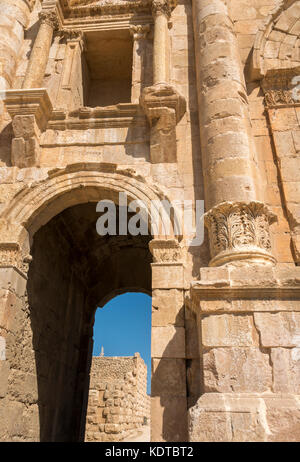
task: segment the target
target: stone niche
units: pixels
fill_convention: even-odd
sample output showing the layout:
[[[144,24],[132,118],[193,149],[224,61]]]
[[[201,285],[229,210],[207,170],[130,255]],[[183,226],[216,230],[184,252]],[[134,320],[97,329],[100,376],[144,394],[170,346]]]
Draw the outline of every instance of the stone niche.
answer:
[[[120,103],[131,103],[131,97],[132,73],[133,45],[132,38],[128,29],[126,30],[108,30],[86,33],[85,42],[85,50],[82,55],[83,79],[83,84],[84,106],[92,107],[103,106],[108,106]]]

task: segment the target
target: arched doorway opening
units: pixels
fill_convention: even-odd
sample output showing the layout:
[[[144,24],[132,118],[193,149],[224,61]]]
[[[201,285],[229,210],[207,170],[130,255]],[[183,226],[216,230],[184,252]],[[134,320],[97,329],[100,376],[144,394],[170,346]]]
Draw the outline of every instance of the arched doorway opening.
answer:
[[[103,306],[97,309],[95,315],[93,343],[93,356],[90,373],[89,398],[86,422],[85,441],[136,441],[150,441],[150,404],[151,382],[151,323],[152,301],[150,295],[140,292],[128,292],[114,297]]]
[[[85,423],[89,382],[89,372],[92,355],[92,346],[93,326],[95,309],[115,294],[127,291],[141,291],[151,294],[151,266],[152,258],[149,248],[150,235],[144,236],[119,235],[111,236],[98,236],[96,229],[97,214],[95,201],[70,206],[55,216],[35,233],[31,247],[32,261],[29,268],[27,288],[28,296],[28,309],[32,333],[37,377],[40,436],[40,441],[79,441],[84,439]]]

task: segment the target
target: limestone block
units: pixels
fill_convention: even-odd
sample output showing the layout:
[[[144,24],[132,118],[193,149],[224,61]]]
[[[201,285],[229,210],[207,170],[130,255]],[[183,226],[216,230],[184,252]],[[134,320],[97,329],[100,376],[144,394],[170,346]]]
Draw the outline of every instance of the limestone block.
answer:
[[[6,360],[1,360],[0,358],[0,398],[4,398],[6,395],[8,387],[8,378],[10,369],[9,362]]]
[[[276,397],[276,394],[275,397],[265,398],[266,412],[266,418],[270,432],[268,437],[268,441],[287,442],[300,442],[300,408],[298,396],[291,396],[286,398]]]
[[[118,433],[120,429],[120,426],[117,424],[105,424],[105,432],[108,433]]]
[[[185,359],[152,359],[152,369],[151,392],[151,396],[161,396],[165,395],[170,396],[179,396],[186,397],[186,380]]]
[[[261,338],[262,347],[300,347],[300,313],[281,312],[279,313],[254,313],[254,321]]]
[[[282,392],[291,393],[295,393],[300,394],[300,348],[294,348],[290,349],[284,348],[271,348],[271,358],[273,369],[273,375],[274,379],[273,388],[274,392],[278,393]]]
[[[257,335],[255,331],[252,316],[244,315],[230,315],[225,314],[221,315],[212,315],[204,317],[202,321],[202,344],[207,347],[220,346],[252,346],[257,344]]]
[[[183,264],[159,264],[154,263],[150,266],[152,266],[152,289],[178,289],[183,288]]]
[[[180,397],[170,397],[166,396],[162,398],[156,397],[151,397],[151,441],[160,442],[166,441],[177,442],[184,442],[188,440],[187,429],[187,405],[186,398]]]
[[[272,386],[272,370],[269,360],[269,354],[261,352],[258,348],[215,348],[203,354],[204,388],[206,392],[263,392],[270,391]]]
[[[183,314],[184,308],[183,291],[178,290],[174,289],[168,290],[161,290],[157,289],[153,291],[152,298],[152,326],[165,326],[171,324],[178,326],[184,326],[184,318]]]
[[[185,329],[182,327],[167,326],[163,327],[156,327],[158,326],[152,328],[151,349],[151,356],[154,358],[162,358],[160,357],[169,358],[185,358]]]

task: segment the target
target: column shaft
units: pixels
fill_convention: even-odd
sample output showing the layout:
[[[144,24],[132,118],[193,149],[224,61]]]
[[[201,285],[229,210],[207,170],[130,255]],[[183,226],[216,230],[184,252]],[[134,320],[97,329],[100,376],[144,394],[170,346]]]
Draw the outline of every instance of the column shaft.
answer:
[[[11,88],[17,67],[19,54],[24,38],[24,28],[28,26],[30,11],[28,4],[23,0],[0,0],[1,17],[0,34],[0,89],[5,90]]]
[[[168,75],[167,69],[168,41],[168,21],[170,13],[170,10],[167,2],[163,1],[154,1],[153,4],[154,28],[153,56],[153,84],[163,83],[167,83]]]
[[[237,42],[232,23],[225,2],[221,0],[193,0],[194,33],[195,41],[199,113],[204,175],[206,208],[208,209],[224,201],[250,201],[256,199],[256,190],[253,177],[255,171],[254,144],[251,138],[249,113],[246,89]]]
[[[51,12],[52,13],[42,13],[41,16],[42,21],[34,44],[23,84],[23,88],[41,88],[47,64],[54,31],[56,24],[56,18],[55,13]]]
[[[131,100],[132,103],[139,103],[139,100],[141,93],[142,88],[145,84],[144,79],[144,75],[145,47],[145,41],[147,34],[150,29],[150,25],[140,26],[131,26],[130,31],[133,38],[133,49],[132,72],[132,77]]]

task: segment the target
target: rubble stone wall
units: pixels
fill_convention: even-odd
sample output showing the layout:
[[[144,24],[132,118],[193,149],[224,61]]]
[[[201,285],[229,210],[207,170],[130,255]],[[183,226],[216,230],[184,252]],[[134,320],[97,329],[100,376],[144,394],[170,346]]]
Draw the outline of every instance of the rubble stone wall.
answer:
[[[90,376],[89,398],[86,425],[86,441],[122,441],[128,436],[136,434],[139,429],[144,425],[150,425],[150,398],[147,394],[147,369],[145,363],[137,352],[134,357],[93,357]]]

